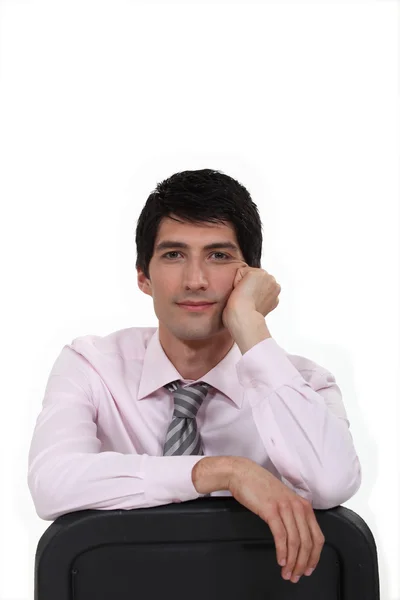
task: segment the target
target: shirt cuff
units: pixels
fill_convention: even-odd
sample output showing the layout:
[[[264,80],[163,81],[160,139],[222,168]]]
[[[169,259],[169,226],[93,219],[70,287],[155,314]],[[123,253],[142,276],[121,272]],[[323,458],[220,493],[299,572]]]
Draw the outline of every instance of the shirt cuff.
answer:
[[[177,502],[183,502],[205,496],[197,491],[192,481],[192,470],[195,464],[205,456],[201,455],[157,456],[143,455],[144,460],[142,465],[143,477],[145,484],[145,493],[146,501],[152,506]]]
[[[274,338],[268,338],[251,347],[241,358],[236,365],[237,373],[241,385],[245,387],[257,387],[261,385],[267,387],[271,393],[284,385],[296,377],[301,376],[299,372],[293,365],[284,349],[280,347]]]

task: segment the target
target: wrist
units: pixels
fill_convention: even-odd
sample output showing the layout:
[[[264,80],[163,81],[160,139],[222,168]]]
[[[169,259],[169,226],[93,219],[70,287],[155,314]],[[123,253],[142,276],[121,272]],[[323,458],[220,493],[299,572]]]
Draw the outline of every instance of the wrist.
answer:
[[[265,319],[262,314],[246,306],[242,306],[235,309],[231,309],[227,312],[226,317],[227,326],[231,330],[239,330],[245,326],[248,327],[256,323],[260,323],[262,319],[265,323]]]
[[[243,478],[244,474],[249,470],[251,464],[254,464],[254,461],[245,457],[240,457],[234,456],[232,462],[232,466],[230,474],[229,485],[228,489],[232,494],[234,490],[237,490],[240,482]]]
[[[264,317],[259,312],[249,314],[240,316],[236,314],[232,316],[229,322],[229,328],[231,335],[238,346],[242,354],[244,354],[255,345],[264,340],[272,337],[267,325]]]
[[[231,481],[235,476],[238,465],[237,460],[240,460],[240,457],[230,456],[208,456],[199,460],[194,466],[192,470],[192,482],[197,491],[201,494],[207,494],[215,491],[226,490],[230,490]]]

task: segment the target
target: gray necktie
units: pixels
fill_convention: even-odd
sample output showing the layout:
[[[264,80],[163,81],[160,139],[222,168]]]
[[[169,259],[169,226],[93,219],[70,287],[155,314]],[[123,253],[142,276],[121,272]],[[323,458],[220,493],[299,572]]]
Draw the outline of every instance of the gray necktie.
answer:
[[[202,455],[204,454],[199,433],[197,429],[196,416],[202,402],[207,395],[210,385],[204,382],[198,382],[185,388],[176,380],[164,386],[173,393],[174,399],[174,407],[173,416],[167,432],[163,455]]]

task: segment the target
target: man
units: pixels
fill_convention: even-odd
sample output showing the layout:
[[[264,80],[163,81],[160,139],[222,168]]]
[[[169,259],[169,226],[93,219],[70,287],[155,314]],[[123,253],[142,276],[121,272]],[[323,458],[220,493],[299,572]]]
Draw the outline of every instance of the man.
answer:
[[[104,336],[82,336],[64,347],[51,372],[30,448],[28,482],[39,517],[52,520],[64,513],[87,509],[129,509],[189,500],[205,495],[230,495],[267,522],[273,534],[283,578],[296,583],[303,574],[310,575],[318,562],[324,541],[312,508],[331,508],[351,498],[361,486],[361,467],[354,447],[341,394],[333,375],[313,361],[286,353],[271,336],[265,317],[278,306],[281,288],[273,276],[261,268],[262,228],[258,211],[247,190],[237,181],[221,172],[207,169],[178,173],[158,184],[143,208],[136,229],[138,287],[152,298],[159,328],[129,328]]]

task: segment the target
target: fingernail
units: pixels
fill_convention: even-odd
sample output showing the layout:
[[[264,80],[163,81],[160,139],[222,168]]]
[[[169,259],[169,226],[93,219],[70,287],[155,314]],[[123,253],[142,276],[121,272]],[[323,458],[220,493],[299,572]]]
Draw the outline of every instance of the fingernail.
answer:
[[[286,573],[282,576],[287,580],[289,580],[291,576],[292,573],[290,572]]]
[[[300,577],[301,576],[296,576],[293,578],[293,582],[296,583],[299,581]]]
[[[284,566],[286,565],[286,561],[285,559],[281,559],[279,563],[280,566]]]
[[[314,570],[313,568],[310,568],[306,570],[305,573],[306,576],[310,576]]]

